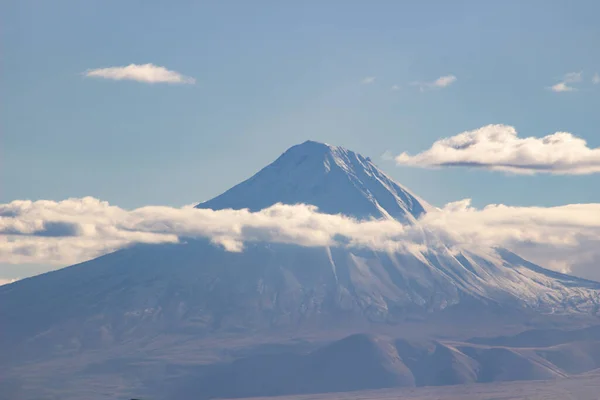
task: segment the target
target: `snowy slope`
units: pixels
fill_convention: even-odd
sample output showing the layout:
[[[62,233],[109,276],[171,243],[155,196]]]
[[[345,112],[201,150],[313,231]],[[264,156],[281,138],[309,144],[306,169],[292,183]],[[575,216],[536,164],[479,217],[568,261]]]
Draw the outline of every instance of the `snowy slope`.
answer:
[[[304,203],[317,206],[321,212],[331,214],[344,214],[361,219],[370,217],[381,218],[394,218],[404,222],[412,221],[432,207],[393,180],[374,165],[370,159],[343,148],[312,141],[308,141],[302,144],[291,147],[275,161],[250,178],[211,200],[198,205],[197,208],[220,209],[232,208],[237,209],[248,208],[253,211],[257,211],[279,202],[286,204]]]

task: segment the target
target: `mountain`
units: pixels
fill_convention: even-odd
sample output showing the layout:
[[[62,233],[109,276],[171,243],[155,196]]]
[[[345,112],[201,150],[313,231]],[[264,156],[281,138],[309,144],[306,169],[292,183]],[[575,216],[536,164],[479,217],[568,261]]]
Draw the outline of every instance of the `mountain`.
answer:
[[[76,265],[0,287],[0,364],[10,365],[89,353],[108,358],[112,351],[135,352],[155,342],[170,360],[191,356],[188,351],[168,351],[176,343],[216,337],[220,346],[229,346],[224,338],[263,339],[273,336],[339,334],[359,331],[408,330],[411,325],[449,336],[476,326],[483,330],[550,320],[561,315],[571,322],[578,316],[595,317],[600,299],[600,284],[547,270],[503,249],[448,249],[442,242],[428,248],[391,252],[339,247],[309,248],[290,244],[249,243],[242,253],[227,252],[205,240],[186,239],[177,244],[137,245]],[[234,208],[260,209],[276,203],[308,203],[318,206],[322,212],[347,214],[359,218],[392,218],[418,226],[420,216],[435,209],[387,176],[367,158],[346,149],[309,141],[289,149],[281,157],[246,181],[196,207],[213,209]],[[470,360],[444,351],[434,354],[433,359],[454,359],[462,366],[449,381],[471,380]]]
[[[248,208],[252,211],[257,211],[278,203],[289,204],[305,203],[317,206],[321,212],[329,214],[342,214],[362,219],[371,217],[378,218],[392,218],[405,222],[412,222],[433,207],[396,182],[374,165],[369,158],[343,148],[313,141],[308,141],[301,144],[291,147],[276,160],[250,178],[211,200],[201,203],[195,207],[217,210],[229,208],[236,209]]]

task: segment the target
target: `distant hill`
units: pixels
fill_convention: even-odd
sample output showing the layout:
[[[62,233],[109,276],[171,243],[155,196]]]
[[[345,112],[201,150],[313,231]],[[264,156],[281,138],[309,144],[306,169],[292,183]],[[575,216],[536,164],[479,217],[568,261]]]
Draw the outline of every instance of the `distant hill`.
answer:
[[[229,363],[219,363],[207,368],[199,375],[192,374],[176,382],[179,395],[198,396],[205,398],[269,396],[355,391],[384,388],[458,385],[463,384],[556,379],[591,371],[600,367],[600,341],[577,341],[557,346],[520,348],[498,347],[456,342],[422,341],[409,341],[380,335],[356,334],[307,353],[285,353],[249,356]]]

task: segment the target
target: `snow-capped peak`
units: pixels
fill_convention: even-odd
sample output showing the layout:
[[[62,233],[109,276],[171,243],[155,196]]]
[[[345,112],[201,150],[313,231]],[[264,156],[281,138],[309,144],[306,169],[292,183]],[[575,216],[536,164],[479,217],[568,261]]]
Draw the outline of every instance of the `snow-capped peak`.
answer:
[[[211,200],[199,204],[197,208],[223,209],[228,208],[239,209],[246,208],[255,211],[268,207],[276,203],[293,204],[303,203],[317,206],[321,212],[332,214],[343,214],[361,219],[368,218],[392,218],[405,222],[413,221],[432,207],[396,182],[379,169],[369,158],[341,147],[309,140],[301,144],[291,147],[276,160],[250,178]]]

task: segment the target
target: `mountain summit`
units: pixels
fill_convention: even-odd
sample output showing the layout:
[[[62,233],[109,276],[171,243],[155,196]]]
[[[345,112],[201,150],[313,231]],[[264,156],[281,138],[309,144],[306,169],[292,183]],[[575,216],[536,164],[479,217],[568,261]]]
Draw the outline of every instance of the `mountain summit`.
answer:
[[[412,222],[432,207],[393,180],[376,166],[370,159],[347,149],[313,141],[307,141],[289,149],[273,162],[250,178],[209,201],[199,204],[196,208],[219,209],[240,209],[247,208],[255,212],[277,203],[290,204],[304,203],[316,206],[321,212],[329,214],[343,214],[360,219],[371,218],[392,218],[404,222]]]

